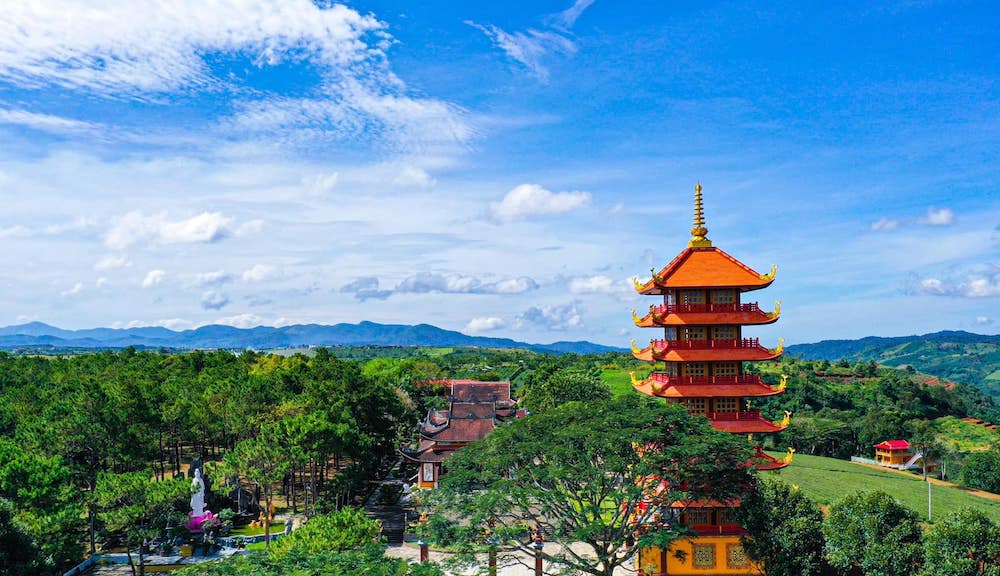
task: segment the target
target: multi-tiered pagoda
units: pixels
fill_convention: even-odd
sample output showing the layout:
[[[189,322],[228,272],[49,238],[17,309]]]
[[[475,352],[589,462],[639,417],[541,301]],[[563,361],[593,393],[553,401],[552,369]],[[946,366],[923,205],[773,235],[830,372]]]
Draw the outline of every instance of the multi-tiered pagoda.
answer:
[[[663,329],[663,339],[653,339],[642,350],[632,343],[634,357],[654,364],[649,377],[639,380],[633,375],[633,387],[641,393],[685,406],[690,413],[705,415],[716,430],[748,435],[779,432],[789,426],[789,414],[779,423],[768,420],[752,406],[755,399],[783,393],[786,379],[773,386],[763,382],[759,375],[747,373],[745,363],[778,359],[783,352],[783,340],[774,348],[763,347],[758,338],[745,336],[743,327],[774,323],[779,317],[780,303],[770,312],[763,311],[756,302],[743,302],[743,294],[768,287],[773,282],[777,266],[773,266],[768,274],[760,274],[712,244],[707,237],[700,184],[695,187],[694,225],[689,246],[659,272],[651,268],[651,278],[644,283],[634,280],[639,294],[664,297],[662,304],[651,305],[645,316],[632,315],[636,326]],[[682,503],[677,520],[698,535],[673,544],[670,550],[648,548],[641,551],[637,566],[646,574],[759,574],[761,570],[747,559],[738,540],[744,530],[732,519],[735,502]],[[758,469],[776,469],[789,465],[792,456],[776,460],[757,447],[754,463]]]

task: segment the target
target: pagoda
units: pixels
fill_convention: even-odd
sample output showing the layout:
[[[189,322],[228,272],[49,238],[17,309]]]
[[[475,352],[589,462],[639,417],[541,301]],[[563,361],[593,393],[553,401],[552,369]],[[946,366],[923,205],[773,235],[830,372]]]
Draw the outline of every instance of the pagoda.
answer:
[[[784,375],[778,385],[767,385],[759,375],[748,373],[744,363],[778,359],[783,351],[783,339],[776,348],[763,347],[758,338],[744,336],[743,327],[775,323],[780,315],[780,301],[771,312],[762,310],[756,302],[744,302],[742,294],[768,287],[774,281],[777,265],[762,275],[717,247],[707,238],[700,183],[695,188],[694,226],[688,246],[660,271],[650,269],[651,277],[646,283],[633,279],[638,294],[663,297],[662,304],[653,304],[641,318],[633,309],[633,320],[638,327],[662,328],[663,337],[640,349],[632,340],[632,352],[636,358],[653,364],[653,371],[643,380],[632,375],[632,386],[640,393],[684,406],[690,413],[706,416],[715,430],[748,435],[780,432],[789,426],[790,412],[780,422],[770,421],[752,407],[754,399],[782,394],[787,383]],[[637,568],[647,576],[693,574],[761,574],[760,569],[747,558],[740,544],[740,535],[746,532],[733,520],[733,510],[739,502],[679,503],[675,519],[696,535],[676,542],[667,550],[646,547],[639,552]],[[760,470],[780,469],[790,464],[792,452],[780,460],[768,455],[757,445],[753,464]]]

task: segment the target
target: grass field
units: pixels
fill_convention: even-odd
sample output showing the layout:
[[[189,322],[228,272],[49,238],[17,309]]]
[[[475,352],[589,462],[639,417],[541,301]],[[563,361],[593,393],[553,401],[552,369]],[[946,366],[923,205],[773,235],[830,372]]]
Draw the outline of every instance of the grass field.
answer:
[[[918,513],[922,520],[927,520],[927,486],[920,476],[879,470],[841,460],[796,454],[790,467],[774,472],[764,472],[776,476],[786,483],[796,486],[812,499],[822,505],[829,505],[856,491],[882,490],[892,495],[904,505]],[[931,484],[933,520],[965,507],[977,508],[996,522],[1000,522],[1000,502],[973,495],[959,488]]]

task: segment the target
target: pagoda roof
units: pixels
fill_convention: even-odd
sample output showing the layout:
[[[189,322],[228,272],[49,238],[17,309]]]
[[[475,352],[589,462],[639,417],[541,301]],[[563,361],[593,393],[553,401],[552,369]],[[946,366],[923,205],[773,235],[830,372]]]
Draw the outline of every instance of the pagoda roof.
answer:
[[[648,396],[667,398],[706,398],[729,397],[764,397],[782,394],[783,390],[764,384],[693,384],[679,385],[661,384],[650,378],[637,383],[632,383],[635,390]]]
[[[741,361],[761,361],[770,360],[780,357],[783,352],[783,338],[777,348],[771,349],[761,346],[755,337],[733,340],[698,340],[694,341],[676,340],[652,340],[648,347],[641,349],[637,348],[633,340],[632,351],[634,358],[648,362],[662,361],[673,362]]]
[[[773,433],[780,432],[786,429],[789,425],[783,423],[777,424],[760,416],[754,418],[724,419],[710,419],[711,424],[714,429],[725,432],[742,434],[765,433]]]
[[[637,327],[647,327],[687,325],[764,325],[777,321],[780,314],[780,301],[773,312],[765,312],[755,303],[727,304],[691,304],[651,305],[648,313],[642,317],[637,316],[633,309],[633,321]]]
[[[910,450],[910,444],[905,440],[887,440],[875,445],[874,444],[874,448],[888,450]]]
[[[769,274],[760,274],[719,248],[710,247],[687,247],[658,273],[653,274],[652,278],[644,283],[635,281],[635,288],[639,293],[647,295],[663,294],[665,290],[692,288],[737,288],[743,291],[758,290],[772,284],[777,267],[773,266]]]

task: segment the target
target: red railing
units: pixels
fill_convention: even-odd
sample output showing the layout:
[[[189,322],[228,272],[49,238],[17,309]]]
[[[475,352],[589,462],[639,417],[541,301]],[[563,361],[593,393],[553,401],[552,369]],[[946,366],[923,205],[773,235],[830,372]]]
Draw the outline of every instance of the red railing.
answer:
[[[658,384],[669,385],[695,385],[724,384],[735,385],[739,384],[766,385],[761,379],[760,375],[731,375],[709,376],[673,376],[660,372],[654,372],[650,374],[650,378]]]
[[[679,313],[706,313],[710,312],[719,313],[762,313],[757,302],[752,303],[714,303],[708,304],[704,303],[694,304],[665,304],[654,306],[653,311],[656,315],[672,314]]]
[[[721,421],[733,421],[754,420],[758,420],[762,419],[761,412],[760,410],[743,410],[745,411],[733,412],[708,412],[704,414],[712,420]]]
[[[679,340],[654,340],[651,342],[655,349],[660,350],[669,348],[670,349],[764,349],[759,342],[759,338],[744,338],[740,339],[721,339]]]
[[[697,534],[702,536],[719,535],[741,535],[746,533],[746,530],[735,524],[723,524],[721,525],[700,525],[690,526],[691,530]]]

